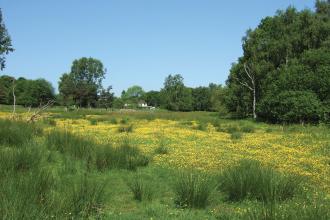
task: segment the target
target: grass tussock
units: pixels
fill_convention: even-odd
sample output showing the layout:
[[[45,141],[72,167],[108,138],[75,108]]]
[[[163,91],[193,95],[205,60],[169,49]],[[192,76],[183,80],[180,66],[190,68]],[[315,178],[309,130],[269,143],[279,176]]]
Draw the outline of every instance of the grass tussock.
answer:
[[[35,125],[32,125],[25,122],[16,121],[4,120],[0,120],[0,145],[4,145],[17,146],[22,145],[27,142],[31,140],[34,135],[41,135],[42,131],[40,128]]]
[[[119,147],[105,146],[99,146],[96,151],[96,158],[95,162],[96,164],[96,168],[101,171],[108,169],[112,169],[115,168],[120,169],[135,170],[141,166],[147,166],[149,162],[149,158],[143,154],[141,152],[137,147],[131,145],[128,141],[124,141]]]
[[[129,188],[133,195],[134,200],[140,201],[140,202],[145,200],[149,201],[152,200],[153,192],[153,188],[149,182],[144,179],[143,179],[141,175],[134,175],[134,176],[127,184]]]
[[[293,198],[293,197],[298,189],[301,179],[297,177],[285,175],[277,172],[271,168],[263,166],[257,161],[244,159],[240,161],[237,165],[228,168],[221,173],[219,189],[227,194],[227,196],[230,201],[240,201],[246,199],[255,199],[266,202],[281,201]]]
[[[174,190],[176,197],[175,202],[179,207],[196,208],[205,208],[208,203],[210,195],[213,189],[213,185],[210,178],[203,174],[196,172],[184,172],[180,174],[180,175],[174,186]]]
[[[95,151],[95,145],[92,140],[87,139],[76,135],[74,135],[68,132],[63,132],[55,130],[46,135],[46,146],[51,150],[55,150],[60,152],[61,153],[68,154],[75,158],[82,159],[88,159],[92,158]]]
[[[119,126],[118,129],[119,134],[120,133],[125,133],[123,132],[129,133],[133,132],[133,125],[127,125],[123,126]]]

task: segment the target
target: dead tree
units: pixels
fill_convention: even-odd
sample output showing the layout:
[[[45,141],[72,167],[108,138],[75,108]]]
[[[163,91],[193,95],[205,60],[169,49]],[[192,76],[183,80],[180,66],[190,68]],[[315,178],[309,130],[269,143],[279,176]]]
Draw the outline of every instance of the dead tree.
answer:
[[[255,119],[257,118],[256,109],[256,88],[255,75],[251,70],[247,64],[244,64],[244,72],[247,77],[243,77],[241,80],[235,77],[235,78],[238,82],[239,83],[251,91],[253,95],[253,104],[252,102],[253,110],[253,118]]]
[[[13,109],[12,116],[14,119],[16,112],[16,100],[15,89],[16,85],[15,84],[15,80],[13,80],[12,90],[13,102]]]
[[[36,119],[40,116],[42,115],[40,114],[48,108],[52,106],[55,102],[54,100],[50,100],[44,105],[39,107],[32,115],[28,120],[29,123],[35,122]]]

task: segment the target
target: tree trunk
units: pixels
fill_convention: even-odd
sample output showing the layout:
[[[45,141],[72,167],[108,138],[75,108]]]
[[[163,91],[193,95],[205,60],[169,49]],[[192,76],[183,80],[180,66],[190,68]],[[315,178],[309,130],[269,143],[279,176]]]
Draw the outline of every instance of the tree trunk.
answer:
[[[256,92],[254,87],[253,92],[253,118],[256,119],[257,118],[256,111]]]

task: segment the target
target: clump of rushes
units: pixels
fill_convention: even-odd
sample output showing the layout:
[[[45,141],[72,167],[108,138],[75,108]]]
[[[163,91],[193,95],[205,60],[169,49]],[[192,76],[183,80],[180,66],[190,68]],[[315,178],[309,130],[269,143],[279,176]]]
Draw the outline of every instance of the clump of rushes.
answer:
[[[117,119],[113,117],[113,118],[110,119],[110,123],[113,124],[118,124],[118,123]]]
[[[95,119],[90,119],[90,125],[97,125],[98,123],[99,122]]]
[[[127,126],[122,126],[118,127],[118,132],[123,133],[124,132],[129,133],[133,132],[133,125],[125,125]]]
[[[179,177],[175,183],[174,190],[176,197],[175,202],[179,207],[186,208],[184,207],[191,208],[204,208],[207,206],[210,195],[213,189],[213,185],[211,179],[206,175],[198,172],[190,171],[191,172],[186,171],[186,172],[181,173]]]
[[[198,130],[205,131],[207,128],[207,124],[203,123],[199,123],[196,128]]]
[[[123,118],[120,120],[120,124],[127,124],[129,120],[129,118]]]
[[[32,139],[34,135],[39,135],[43,132],[42,131],[39,127],[24,122],[16,121],[4,120],[0,120],[0,144],[3,145],[18,146],[22,145]]]
[[[68,132],[63,132],[55,130],[49,133],[46,137],[46,145],[49,149],[58,151],[61,153],[68,154],[74,157],[74,158],[83,159],[93,158],[95,143],[91,140],[72,134]]]
[[[236,140],[243,138],[242,137],[242,133],[240,132],[235,132],[231,133],[231,139]]]
[[[128,182],[128,186],[131,191],[133,194],[133,198],[138,201],[148,200],[152,200],[153,191],[152,186],[139,175],[134,175],[134,177]]]
[[[161,137],[159,141],[159,145],[158,146],[155,150],[155,153],[158,154],[168,154],[169,152],[169,148],[167,146],[167,142],[165,138]]]
[[[253,160],[243,159],[237,165],[228,168],[223,171],[220,177],[219,189],[227,194],[229,201],[238,201],[246,199],[255,199],[266,202],[273,202],[279,200],[284,200],[292,198],[297,190],[301,181],[300,177],[284,175],[273,170],[271,167],[263,166],[257,161]]]
[[[101,171],[108,169],[112,169],[115,168],[119,169],[136,170],[140,166],[147,166],[149,162],[149,158],[141,153],[137,147],[133,146],[127,141],[125,140],[120,147],[113,147],[108,145],[104,146],[98,146],[96,149],[96,157],[95,161],[97,169]]]
[[[255,131],[255,127],[252,125],[246,125],[242,127],[241,126],[241,131],[245,133],[254,133]]]
[[[105,199],[104,188],[105,190],[106,182],[104,181],[98,181],[85,175],[79,179],[75,180],[70,185],[67,189],[66,195],[67,201],[67,211],[73,215],[71,216],[78,217],[83,219],[87,219],[94,214],[98,213],[103,207]]]

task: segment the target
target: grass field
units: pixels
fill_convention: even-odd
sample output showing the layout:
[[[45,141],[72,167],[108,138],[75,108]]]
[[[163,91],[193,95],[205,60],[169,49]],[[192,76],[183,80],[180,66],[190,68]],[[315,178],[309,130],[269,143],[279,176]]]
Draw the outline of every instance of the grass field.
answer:
[[[64,112],[61,108],[48,110],[35,124],[23,123],[29,115],[24,109],[18,109],[17,120],[8,120],[11,116],[9,107],[1,106],[0,111],[0,166],[1,170],[0,187],[0,216],[4,219],[79,219],[83,218],[100,219],[330,219],[330,129],[324,125],[313,126],[309,125],[272,125],[245,120],[220,119],[217,113],[194,112],[186,113],[158,111],[152,112],[135,111],[125,112],[107,112],[103,110],[80,110],[76,112]]]

